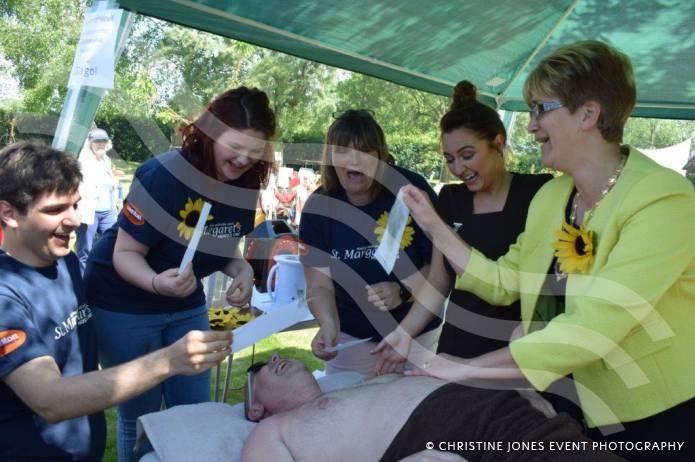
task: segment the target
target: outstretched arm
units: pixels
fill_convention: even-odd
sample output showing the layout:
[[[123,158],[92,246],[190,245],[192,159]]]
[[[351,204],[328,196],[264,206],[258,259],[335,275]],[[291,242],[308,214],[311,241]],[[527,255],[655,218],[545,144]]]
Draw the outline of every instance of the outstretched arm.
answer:
[[[506,347],[471,359],[465,359],[451,355],[441,353],[420,368],[405,372],[406,375],[419,376],[423,375],[436,377],[450,382],[465,383],[472,383],[477,381],[496,380],[513,380],[526,379],[511,355],[509,348]]]
[[[172,345],[121,365],[76,376],[63,377],[54,359],[49,356],[41,356],[21,365],[2,379],[19,397],[28,406],[45,420],[52,423],[98,412],[132,398],[144,392],[173,375],[190,375],[202,372],[217,364],[227,356],[231,340],[231,332],[192,331]]]

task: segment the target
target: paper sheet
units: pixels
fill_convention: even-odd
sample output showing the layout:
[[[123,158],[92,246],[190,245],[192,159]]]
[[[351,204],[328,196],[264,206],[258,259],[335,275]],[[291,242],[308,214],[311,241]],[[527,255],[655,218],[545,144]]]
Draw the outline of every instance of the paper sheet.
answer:
[[[409,214],[409,211],[402,199],[402,194],[400,190],[391,209],[382,240],[375,253],[375,258],[382,266],[388,275],[391,273],[399,253],[401,243]]]
[[[285,305],[274,307],[272,311],[268,312],[241,326],[233,330],[233,340],[231,353],[235,353],[275,333],[283,330],[306,319],[308,310],[305,304],[299,304],[297,300]]]
[[[211,209],[211,204],[207,202],[204,202],[198,221],[181,262],[178,272],[178,275],[182,273],[187,265],[193,260],[198,245],[201,238],[204,227]]]
[[[110,89],[114,88],[114,70],[115,46],[117,34],[123,11],[119,9],[107,9],[103,10],[86,12],[80,39],[76,47],[74,60],[68,83],[68,89],[79,89],[82,85]]]
[[[325,348],[324,351],[329,352],[335,352],[339,351],[361,344],[372,340],[372,336],[368,338],[360,339],[342,343],[336,345],[332,347]]]

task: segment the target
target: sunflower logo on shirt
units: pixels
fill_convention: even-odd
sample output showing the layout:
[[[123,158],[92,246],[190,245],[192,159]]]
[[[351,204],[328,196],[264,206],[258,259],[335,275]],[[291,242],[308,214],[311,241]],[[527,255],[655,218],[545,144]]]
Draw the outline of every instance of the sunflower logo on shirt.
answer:
[[[182,220],[177,227],[180,237],[190,240],[193,234],[196,225],[200,216],[204,203],[202,198],[198,198],[194,203],[190,197],[189,197],[183,209],[178,212]],[[211,221],[214,218],[210,213],[207,218],[207,221]]]
[[[415,231],[411,225],[412,221],[412,217],[409,215],[400,245],[400,249],[403,250],[412,244]],[[377,221],[377,226],[374,231],[378,242],[381,242],[386,228],[389,216],[389,212],[385,210]]]

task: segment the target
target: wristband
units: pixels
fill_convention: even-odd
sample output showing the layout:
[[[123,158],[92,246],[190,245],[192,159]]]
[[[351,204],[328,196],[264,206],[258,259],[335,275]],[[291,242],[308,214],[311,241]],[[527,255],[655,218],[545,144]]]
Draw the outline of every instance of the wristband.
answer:
[[[157,274],[156,274],[152,277],[151,282],[151,284],[153,291],[156,295],[161,295],[161,294],[157,289],[155,285],[155,279],[157,276]]]

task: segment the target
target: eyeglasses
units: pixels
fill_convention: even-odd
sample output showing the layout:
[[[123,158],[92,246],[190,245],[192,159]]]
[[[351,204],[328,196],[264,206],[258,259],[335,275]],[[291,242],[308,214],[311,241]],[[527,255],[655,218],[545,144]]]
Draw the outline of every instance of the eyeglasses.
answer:
[[[564,107],[564,104],[558,101],[552,101],[548,102],[535,103],[530,106],[530,114],[532,119],[539,120],[543,114]]]
[[[337,119],[344,118],[353,117],[357,117],[374,118],[375,114],[373,110],[369,109],[348,109],[346,110],[342,110],[336,111],[332,113],[333,118]]]

